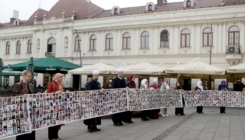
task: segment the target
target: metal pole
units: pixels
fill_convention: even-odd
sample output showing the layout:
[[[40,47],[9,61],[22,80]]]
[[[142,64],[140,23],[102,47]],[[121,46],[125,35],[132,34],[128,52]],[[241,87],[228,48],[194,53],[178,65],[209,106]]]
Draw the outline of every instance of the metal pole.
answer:
[[[81,52],[80,41],[80,39],[78,33],[76,29],[74,29],[76,32],[78,39],[78,45],[80,53],[80,66],[82,67]]]
[[[213,40],[213,32],[212,25],[211,23],[211,27],[212,39],[212,45],[210,45],[210,66],[212,63],[212,59],[211,61],[212,56],[212,52]],[[211,75],[209,75],[209,79],[208,88],[209,90],[213,90],[211,88]]]

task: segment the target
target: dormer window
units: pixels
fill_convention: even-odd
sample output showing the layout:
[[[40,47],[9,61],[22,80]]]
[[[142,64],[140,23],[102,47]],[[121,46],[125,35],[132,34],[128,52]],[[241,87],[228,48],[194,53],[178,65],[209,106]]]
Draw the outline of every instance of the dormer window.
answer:
[[[145,8],[145,12],[151,12],[155,10],[155,6],[154,3],[150,2],[146,4]]]
[[[19,20],[15,20],[13,24],[15,25],[13,26],[19,26]]]
[[[191,7],[191,1],[189,0],[187,0],[186,7]]]
[[[148,8],[149,11],[152,11],[152,5],[149,5]]]
[[[111,14],[114,15],[119,15],[120,13],[121,12],[119,7],[118,6],[114,6],[111,11]]]

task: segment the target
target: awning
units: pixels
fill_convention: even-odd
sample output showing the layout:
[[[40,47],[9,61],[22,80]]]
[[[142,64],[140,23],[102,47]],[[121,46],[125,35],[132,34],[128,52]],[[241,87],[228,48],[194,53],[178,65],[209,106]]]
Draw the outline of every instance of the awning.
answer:
[[[165,68],[161,67],[145,62],[143,63],[142,63],[134,65],[130,65],[123,68],[123,73],[126,74],[135,74],[150,75],[161,75],[163,73],[164,69]]]
[[[214,66],[210,65],[200,61],[198,61],[196,62],[190,63],[174,67],[170,68],[166,68],[165,71],[165,73],[174,74],[198,74],[215,75],[223,75],[225,74],[225,70],[223,70]]]
[[[72,70],[69,71],[69,73],[74,75],[79,74],[77,75],[88,74],[92,74],[93,69],[94,70],[98,70],[100,73],[101,74],[109,74],[113,71],[115,71],[118,69],[113,66],[102,63],[97,63],[97,64],[86,66]]]
[[[35,64],[34,68],[34,72],[41,73],[67,73],[69,69],[70,70],[75,69],[81,67],[77,65],[61,59],[54,57],[48,57],[46,58],[42,58],[34,60],[33,64],[34,63]],[[3,70],[6,70],[11,71],[9,70],[16,71],[22,71],[28,69],[30,61],[26,61],[26,62],[19,63],[11,65],[5,66],[4,65]]]
[[[243,63],[241,64],[227,68],[227,72],[230,73],[245,73],[245,63]]]
[[[9,71],[3,70],[2,72],[2,76],[21,76],[22,74],[22,72],[20,71]],[[34,73],[34,76],[37,76],[37,73]]]

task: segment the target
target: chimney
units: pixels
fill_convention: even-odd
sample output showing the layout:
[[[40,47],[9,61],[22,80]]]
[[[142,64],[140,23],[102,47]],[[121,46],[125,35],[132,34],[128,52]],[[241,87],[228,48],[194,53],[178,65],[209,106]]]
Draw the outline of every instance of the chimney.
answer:
[[[12,23],[17,19],[19,18],[19,11],[13,10],[13,16],[14,17],[10,18],[10,23]]]

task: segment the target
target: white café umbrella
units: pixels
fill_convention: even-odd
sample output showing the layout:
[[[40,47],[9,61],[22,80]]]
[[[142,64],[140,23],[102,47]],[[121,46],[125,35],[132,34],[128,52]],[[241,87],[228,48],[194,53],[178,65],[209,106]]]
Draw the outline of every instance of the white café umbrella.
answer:
[[[243,63],[241,64],[227,68],[227,72],[230,73],[245,73],[245,63]]]
[[[177,67],[167,68],[165,69],[165,73],[174,74],[172,73],[177,74],[198,74],[215,75],[223,75],[225,74],[225,70],[221,69],[211,65],[205,63],[200,61],[195,62],[182,65],[176,66]]]
[[[92,74],[93,69],[94,70],[98,70],[100,73],[101,74],[109,74],[113,71],[114,71],[118,70],[113,66],[105,64],[100,62],[101,63],[99,63],[92,65],[86,66],[72,70],[68,71],[71,74]]]
[[[160,75],[164,71],[163,67],[161,67],[145,62],[143,63],[142,63],[134,65],[130,65],[123,68],[123,73],[126,74],[135,74],[150,75]]]

